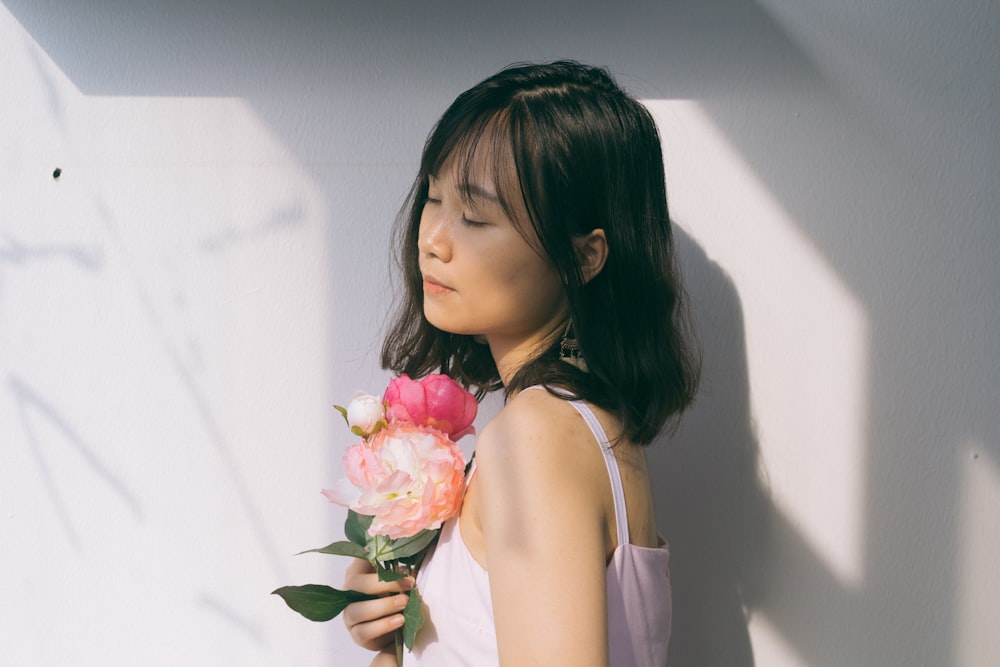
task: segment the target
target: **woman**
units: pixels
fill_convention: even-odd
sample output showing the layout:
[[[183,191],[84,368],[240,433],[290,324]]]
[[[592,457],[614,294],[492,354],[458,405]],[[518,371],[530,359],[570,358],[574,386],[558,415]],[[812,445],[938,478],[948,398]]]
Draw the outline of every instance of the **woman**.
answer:
[[[620,90],[606,71],[569,62],[509,67],[460,95],[431,132],[401,225],[401,257],[408,295],[383,346],[383,366],[416,377],[439,370],[482,392],[504,389],[507,404],[480,433],[460,515],[445,524],[437,545],[417,577],[429,618],[407,663],[439,665],[651,665],[664,663],[671,611],[666,549],[656,530],[644,447],[693,399],[698,367],[689,347],[667,209],[662,158],[657,130],[647,110]],[[362,560],[349,568],[347,587],[389,596],[351,605],[343,616],[356,643],[381,652],[373,664],[392,664],[391,633],[401,625],[402,591],[413,582],[379,583]]]

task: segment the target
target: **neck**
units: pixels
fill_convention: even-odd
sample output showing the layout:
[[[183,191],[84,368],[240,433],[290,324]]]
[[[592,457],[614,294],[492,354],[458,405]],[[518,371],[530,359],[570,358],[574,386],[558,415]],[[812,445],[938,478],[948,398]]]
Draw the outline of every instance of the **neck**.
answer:
[[[507,387],[513,377],[527,364],[558,340],[565,325],[559,321],[552,326],[547,328],[536,336],[516,341],[505,340],[488,337],[488,343],[502,382]]]

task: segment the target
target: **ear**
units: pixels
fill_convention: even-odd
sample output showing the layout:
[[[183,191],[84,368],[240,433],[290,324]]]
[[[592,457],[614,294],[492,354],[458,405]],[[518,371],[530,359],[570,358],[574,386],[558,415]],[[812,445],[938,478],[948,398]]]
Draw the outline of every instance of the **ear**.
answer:
[[[602,270],[608,256],[608,248],[606,236],[603,229],[595,229],[586,234],[574,237],[573,242],[581,269],[584,284],[588,283]]]

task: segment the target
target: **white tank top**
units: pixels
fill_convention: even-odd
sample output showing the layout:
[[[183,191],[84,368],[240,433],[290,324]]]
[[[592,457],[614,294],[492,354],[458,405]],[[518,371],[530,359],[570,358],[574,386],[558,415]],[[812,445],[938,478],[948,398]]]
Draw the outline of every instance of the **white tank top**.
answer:
[[[611,481],[618,532],[618,545],[607,567],[606,581],[610,664],[614,667],[660,667],[665,666],[671,619],[671,590],[668,567],[669,553],[666,545],[654,548],[633,545],[629,538],[627,513],[620,474],[613,450],[602,427],[591,409],[582,402],[570,401],[587,422],[603,452]],[[471,555],[462,539],[458,516],[445,523],[435,549],[424,562],[416,581],[425,603],[425,624],[418,634],[413,652],[405,654],[405,665],[426,665],[436,667],[489,667],[498,665],[496,637],[488,574]]]

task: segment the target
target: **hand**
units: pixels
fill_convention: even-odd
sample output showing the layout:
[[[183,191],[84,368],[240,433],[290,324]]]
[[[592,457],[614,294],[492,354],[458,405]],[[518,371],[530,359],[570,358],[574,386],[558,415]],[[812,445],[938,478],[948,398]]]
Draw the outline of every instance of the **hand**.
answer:
[[[367,649],[377,651],[389,649],[395,665],[394,632],[403,626],[404,619],[402,613],[408,599],[406,592],[414,587],[414,578],[409,577],[393,582],[380,582],[370,562],[356,558],[347,568],[345,578],[345,588],[369,594],[384,596],[377,599],[352,603],[346,607],[342,615],[345,624],[354,642]],[[382,653],[373,660],[372,665],[381,665]]]
[[[397,667],[395,648],[389,647],[391,648],[384,649],[379,653],[378,653],[369,665],[369,667]]]

